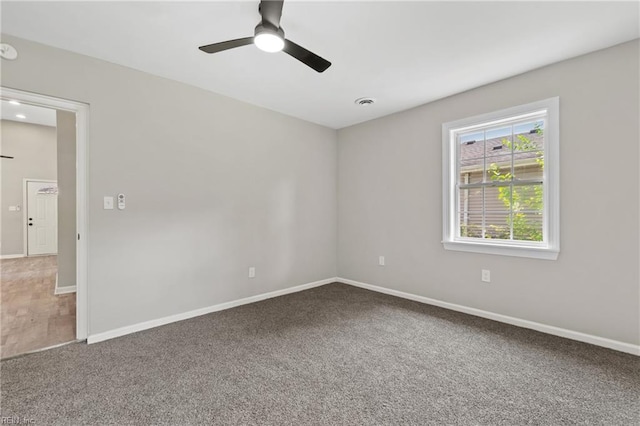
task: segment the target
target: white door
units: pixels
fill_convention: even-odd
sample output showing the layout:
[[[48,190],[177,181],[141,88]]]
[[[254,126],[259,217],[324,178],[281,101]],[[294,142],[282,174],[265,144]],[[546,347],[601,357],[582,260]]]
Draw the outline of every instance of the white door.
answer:
[[[57,204],[58,190],[56,182],[31,181],[27,181],[27,251],[28,255],[57,254]]]

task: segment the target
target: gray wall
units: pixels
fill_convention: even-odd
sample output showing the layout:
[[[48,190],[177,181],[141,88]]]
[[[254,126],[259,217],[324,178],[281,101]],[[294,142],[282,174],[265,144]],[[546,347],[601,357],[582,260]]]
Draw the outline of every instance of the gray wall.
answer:
[[[2,41],[13,44],[21,54],[16,61],[3,61],[2,78],[3,86],[90,103],[88,250],[89,335],[149,320],[336,276],[336,131],[217,95],[197,88],[91,58],[5,35]],[[103,195],[127,195],[127,209],[102,210]],[[257,267],[257,278],[247,279],[248,266]]]
[[[24,232],[23,211],[25,207],[23,203],[23,179],[28,178],[50,180],[56,180],[56,128],[52,127],[6,120],[0,120],[1,133],[0,152],[4,155],[11,156],[15,159],[2,159],[0,164],[1,176],[1,255],[19,255],[24,254]],[[9,211],[9,206],[21,206],[21,211]]]
[[[76,286],[76,202],[76,126],[75,113],[64,111],[57,111],[56,115],[57,145],[57,170],[59,194],[58,199],[58,255],[57,259],[58,271],[58,287]]]
[[[413,109],[337,132],[178,83],[79,55],[4,35],[21,53],[17,61],[3,63],[3,86],[86,102],[91,105],[89,160],[89,290],[90,334],[337,275],[450,302],[631,343],[639,344],[639,170],[638,41],[629,43],[544,68]],[[444,251],[441,245],[441,123],[553,96],[561,96],[561,253],[557,262]],[[102,196],[126,193],[127,210],[102,210]],[[480,283],[481,268],[492,270],[492,284]],[[257,266],[257,279],[246,279],[247,266]],[[386,255],[387,267],[377,267],[377,255]],[[336,271],[336,242],[340,261]]]
[[[639,42],[635,41],[559,63],[400,113],[339,131],[339,276],[453,303],[634,344],[640,343],[639,246]],[[561,133],[561,252],[558,261],[550,261],[446,251],[441,247],[442,229],[441,124],[445,122],[547,98],[560,95]],[[480,282],[482,268],[491,270],[492,283]],[[378,255],[386,255],[386,267],[377,266]]]

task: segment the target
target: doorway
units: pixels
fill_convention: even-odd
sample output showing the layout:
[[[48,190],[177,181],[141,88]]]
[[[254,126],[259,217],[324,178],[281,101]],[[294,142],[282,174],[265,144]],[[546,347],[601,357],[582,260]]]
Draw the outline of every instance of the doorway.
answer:
[[[2,178],[2,239],[0,261],[0,270],[2,286],[2,358],[42,349],[76,340],[85,340],[88,334],[87,313],[86,151],[87,139],[88,106],[81,103],[0,87],[3,116],[3,143],[0,147]],[[40,113],[45,115],[53,113],[57,118],[53,128],[57,135],[54,167],[43,163],[41,152],[51,148],[29,147],[29,143],[11,144],[5,134],[21,125],[27,130],[28,115],[35,117]],[[33,158],[32,166],[24,168],[19,184],[12,173],[19,169],[18,164]],[[47,123],[35,123],[30,126],[44,134],[53,127],[46,128]],[[13,106],[28,112],[6,116],[7,110],[14,114]],[[8,326],[19,331],[9,337]]]

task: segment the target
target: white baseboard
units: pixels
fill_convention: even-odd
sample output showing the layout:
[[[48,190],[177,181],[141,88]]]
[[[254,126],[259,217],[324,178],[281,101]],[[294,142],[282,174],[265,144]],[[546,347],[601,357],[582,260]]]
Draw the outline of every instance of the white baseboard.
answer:
[[[75,293],[76,291],[76,285],[70,286],[60,286],[59,284],[58,277],[58,273],[56,273],[56,278],[54,291],[54,295],[58,295],[71,293]]]
[[[22,258],[27,256],[24,254],[11,254],[9,255],[0,255],[0,260],[9,259]]]
[[[381,293],[440,307],[492,320],[538,331],[545,333],[570,339],[603,347],[635,355],[640,355],[640,345],[636,345],[601,337],[521,319],[478,309],[442,301],[399,291],[343,278],[336,278],[336,281],[342,283]]]
[[[56,286],[54,294],[57,295],[59,295],[71,293],[75,293],[76,291],[76,286],[68,286],[60,287]]]
[[[289,288],[275,291],[215,305],[186,312],[165,317],[119,328],[105,332],[89,335],[87,339],[88,344],[95,343],[141,331],[199,316],[232,308],[292,293],[298,292],[331,283],[336,282],[338,278],[330,278],[310,283],[304,284]]]
[[[640,345],[636,345],[544,324],[491,312],[417,295],[338,277],[334,277],[285,289],[262,294],[194,310],[132,325],[92,335],[87,338],[87,343],[91,344],[183,320],[248,304],[336,282],[354,286],[377,292],[444,308],[512,325],[535,330],[541,332],[640,356]]]

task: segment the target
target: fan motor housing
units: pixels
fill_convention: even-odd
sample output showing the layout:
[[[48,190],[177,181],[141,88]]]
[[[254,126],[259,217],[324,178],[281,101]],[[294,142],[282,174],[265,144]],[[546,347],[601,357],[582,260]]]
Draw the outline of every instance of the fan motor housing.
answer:
[[[272,25],[267,22],[262,22],[255,27],[254,35],[257,36],[258,34],[265,33],[270,33],[274,34],[278,36],[284,40],[285,36],[284,35],[284,30],[281,28],[276,28]]]

